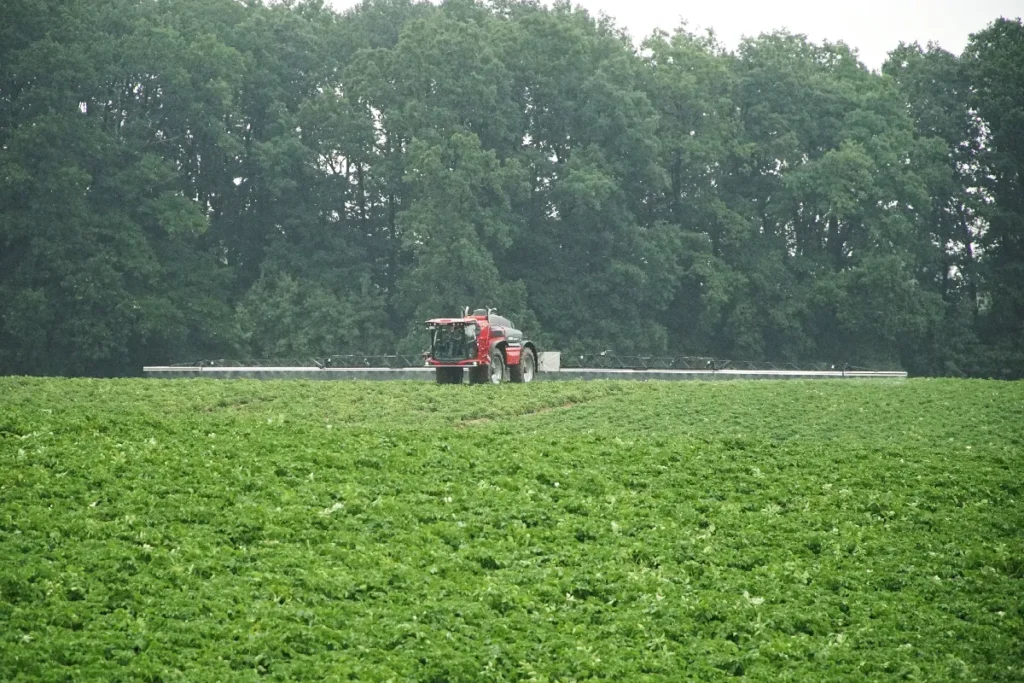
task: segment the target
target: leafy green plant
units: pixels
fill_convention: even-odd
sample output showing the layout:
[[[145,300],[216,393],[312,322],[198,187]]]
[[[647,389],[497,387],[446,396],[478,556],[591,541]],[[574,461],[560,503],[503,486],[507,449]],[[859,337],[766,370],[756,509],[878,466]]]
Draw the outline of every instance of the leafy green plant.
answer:
[[[0,388],[0,680],[402,680],[431,681],[596,680],[843,679],[1020,680],[1024,673],[1020,467],[1024,443],[1024,390],[1020,384],[972,381],[640,383],[608,382],[456,387],[416,383],[4,379]]]

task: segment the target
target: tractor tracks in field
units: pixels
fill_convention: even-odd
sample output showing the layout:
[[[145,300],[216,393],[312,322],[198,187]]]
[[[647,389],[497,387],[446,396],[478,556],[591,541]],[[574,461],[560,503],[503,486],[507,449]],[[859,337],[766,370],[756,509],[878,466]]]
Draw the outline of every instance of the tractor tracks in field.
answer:
[[[561,404],[537,407],[528,409],[522,412],[499,415],[500,416],[485,416],[470,418],[464,418],[455,423],[455,427],[468,427],[495,423],[511,419],[515,419],[545,414],[557,411],[567,410],[577,406],[592,402],[593,401],[568,401]]]
[[[549,415],[562,414],[570,410],[623,400],[622,395],[597,394],[592,396],[578,395],[563,398],[558,402],[545,405],[527,406],[492,415],[466,416],[453,422],[452,426],[459,428],[488,425],[509,424],[524,418],[536,418]]]
[[[479,408],[477,414],[465,414],[460,417],[454,416],[449,425],[456,428],[492,425],[511,426],[520,423],[523,418],[560,421],[571,411],[573,417],[592,414],[594,410],[601,411],[605,407],[614,408],[616,404],[629,403],[649,393],[649,387],[640,387],[625,391],[619,386],[611,388],[602,384],[596,383],[592,385],[568,387],[554,395],[544,396],[527,396],[536,400],[533,404],[510,403],[506,400],[498,400],[495,404]],[[539,422],[528,422],[535,427]]]

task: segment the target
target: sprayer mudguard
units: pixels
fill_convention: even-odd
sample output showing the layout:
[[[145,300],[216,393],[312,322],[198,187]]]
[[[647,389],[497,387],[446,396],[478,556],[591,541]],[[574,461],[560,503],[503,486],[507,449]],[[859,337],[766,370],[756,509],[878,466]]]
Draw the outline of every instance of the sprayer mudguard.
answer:
[[[505,349],[505,357],[507,365],[519,365],[522,347],[518,345],[508,345]]]

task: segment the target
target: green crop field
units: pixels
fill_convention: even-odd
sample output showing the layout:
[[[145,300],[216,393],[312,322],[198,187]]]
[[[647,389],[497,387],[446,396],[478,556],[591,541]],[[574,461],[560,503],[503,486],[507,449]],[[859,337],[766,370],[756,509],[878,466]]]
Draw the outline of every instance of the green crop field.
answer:
[[[259,680],[462,681],[805,680],[1024,681],[1024,383],[943,380],[803,382],[557,383],[473,387],[407,383],[96,380],[0,379],[0,681],[212,681]]]

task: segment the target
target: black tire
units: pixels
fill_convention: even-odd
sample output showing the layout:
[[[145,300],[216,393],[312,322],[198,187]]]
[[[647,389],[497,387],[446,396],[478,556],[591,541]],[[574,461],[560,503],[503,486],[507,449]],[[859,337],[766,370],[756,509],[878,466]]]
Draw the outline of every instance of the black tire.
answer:
[[[485,365],[480,365],[469,370],[469,384],[485,384],[489,382],[489,366]]]
[[[532,382],[536,373],[536,359],[532,350],[528,348],[524,348],[521,353],[519,365],[509,366],[510,377],[512,382],[519,383],[525,383]]]
[[[494,349],[491,354],[489,372],[489,381],[493,384],[500,384],[505,379],[505,365],[503,353],[500,349]]]

